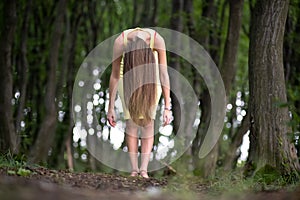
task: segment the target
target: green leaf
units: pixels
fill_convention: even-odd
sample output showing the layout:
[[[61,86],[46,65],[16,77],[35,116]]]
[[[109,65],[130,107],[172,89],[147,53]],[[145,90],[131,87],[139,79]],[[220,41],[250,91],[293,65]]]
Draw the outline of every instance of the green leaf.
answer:
[[[16,171],[12,170],[9,170],[7,171],[8,175],[16,175]]]
[[[19,168],[18,172],[16,173],[19,175],[24,177],[25,176],[29,176],[31,173],[31,171],[23,168]]]

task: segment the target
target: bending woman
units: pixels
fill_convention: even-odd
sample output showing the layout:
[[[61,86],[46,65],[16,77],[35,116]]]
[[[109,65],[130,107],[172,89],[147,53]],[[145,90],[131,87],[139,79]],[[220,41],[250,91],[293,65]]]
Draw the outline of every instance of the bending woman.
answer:
[[[136,176],[140,175],[145,178],[149,178],[147,170],[154,139],[154,121],[156,113],[156,109],[162,92],[164,98],[165,106],[163,114],[163,126],[169,124],[171,119],[169,79],[167,68],[167,64],[165,44],[164,39],[154,30],[137,28],[123,31],[121,35],[117,37],[114,44],[113,53],[112,73],[110,77],[109,88],[110,95],[108,112],[107,117],[109,124],[114,128],[116,124],[116,118],[114,110],[114,104],[117,91],[120,95],[124,112],[124,117],[126,121],[126,140],[132,169],[131,176]],[[139,169],[138,165],[138,130],[141,129],[141,164]]]

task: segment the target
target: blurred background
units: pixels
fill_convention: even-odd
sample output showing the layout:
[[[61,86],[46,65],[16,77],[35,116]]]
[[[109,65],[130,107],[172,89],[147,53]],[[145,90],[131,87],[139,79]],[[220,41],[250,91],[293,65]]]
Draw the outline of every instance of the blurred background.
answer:
[[[168,53],[168,65],[177,70],[189,80],[199,98],[201,114],[197,129],[197,134],[190,147],[179,160],[159,173],[165,173],[169,171],[186,171],[202,177],[207,177],[221,171],[241,170],[248,158],[250,122],[248,112],[249,93],[248,58],[251,19],[255,1],[230,0],[167,0],[163,1],[153,0],[46,0],[42,1],[24,0],[0,2],[1,23],[0,60],[1,115],[0,120],[0,153],[16,155],[19,159],[53,168],[64,169],[73,169],[77,171],[90,171],[113,172],[114,170],[97,161],[87,150],[86,136],[89,132],[78,132],[71,113],[81,108],[72,106],[72,91],[78,69],[89,52],[104,40],[128,28],[141,27],[163,27],[179,31],[186,34],[201,44],[209,53],[221,72],[227,95],[227,106],[223,132],[218,142],[206,159],[199,159],[198,154],[209,121],[210,111],[210,97],[202,79],[184,59]],[[299,133],[300,113],[299,107],[300,99],[300,50],[300,0],[291,0],[288,13],[284,38],[284,65],[288,102],[281,106],[288,107],[290,119],[289,126],[291,131],[288,137],[298,151],[297,160],[300,155]],[[100,122],[96,134],[99,140],[111,141],[117,151],[122,151],[126,145],[122,140],[115,144],[113,135],[105,117],[107,102],[109,71],[100,86],[96,86],[91,107],[95,107]],[[174,120],[166,132],[156,133],[154,148],[171,141],[180,121],[176,99],[172,94],[172,100]],[[120,133],[119,137],[125,136]]]

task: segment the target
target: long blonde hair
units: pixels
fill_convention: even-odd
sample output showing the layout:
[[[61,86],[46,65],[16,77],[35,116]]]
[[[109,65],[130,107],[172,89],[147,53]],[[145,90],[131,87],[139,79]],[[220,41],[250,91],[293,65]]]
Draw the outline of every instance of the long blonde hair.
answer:
[[[156,75],[155,58],[151,48],[147,45],[145,41],[137,37],[133,41],[129,42],[126,47],[124,57],[124,74],[126,78],[123,79],[125,103],[129,111],[132,120],[137,124],[141,126],[145,126],[151,122],[152,109],[155,103],[156,97]],[[127,71],[129,75],[126,76]]]

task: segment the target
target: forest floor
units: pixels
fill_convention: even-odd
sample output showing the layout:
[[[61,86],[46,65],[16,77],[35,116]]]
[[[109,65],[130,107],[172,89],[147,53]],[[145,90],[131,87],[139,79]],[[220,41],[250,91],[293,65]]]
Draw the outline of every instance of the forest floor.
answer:
[[[0,169],[0,200],[33,200],[37,199],[48,200],[66,200],[70,199],[74,200],[107,199],[126,199],[130,200],[159,199],[169,200],[178,199],[236,199],[253,200],[268,199],[277,200],[281,199],[296,200],[300,200],[300,187],[297,187],[292,190],[282,189],[271,191],[260,192],[230,193],[226,192],[211,194],[208,184],[190,181],[183,184],[171,181],[167,178],[156,179],[156,178],[145,179],[138,177],[130,177],[122,175],[112,174],[77,172],[71,172],[63,170],[53,170],[40,167],[34,168],[29,167],[20,169],[13,169],[2,167]]]

